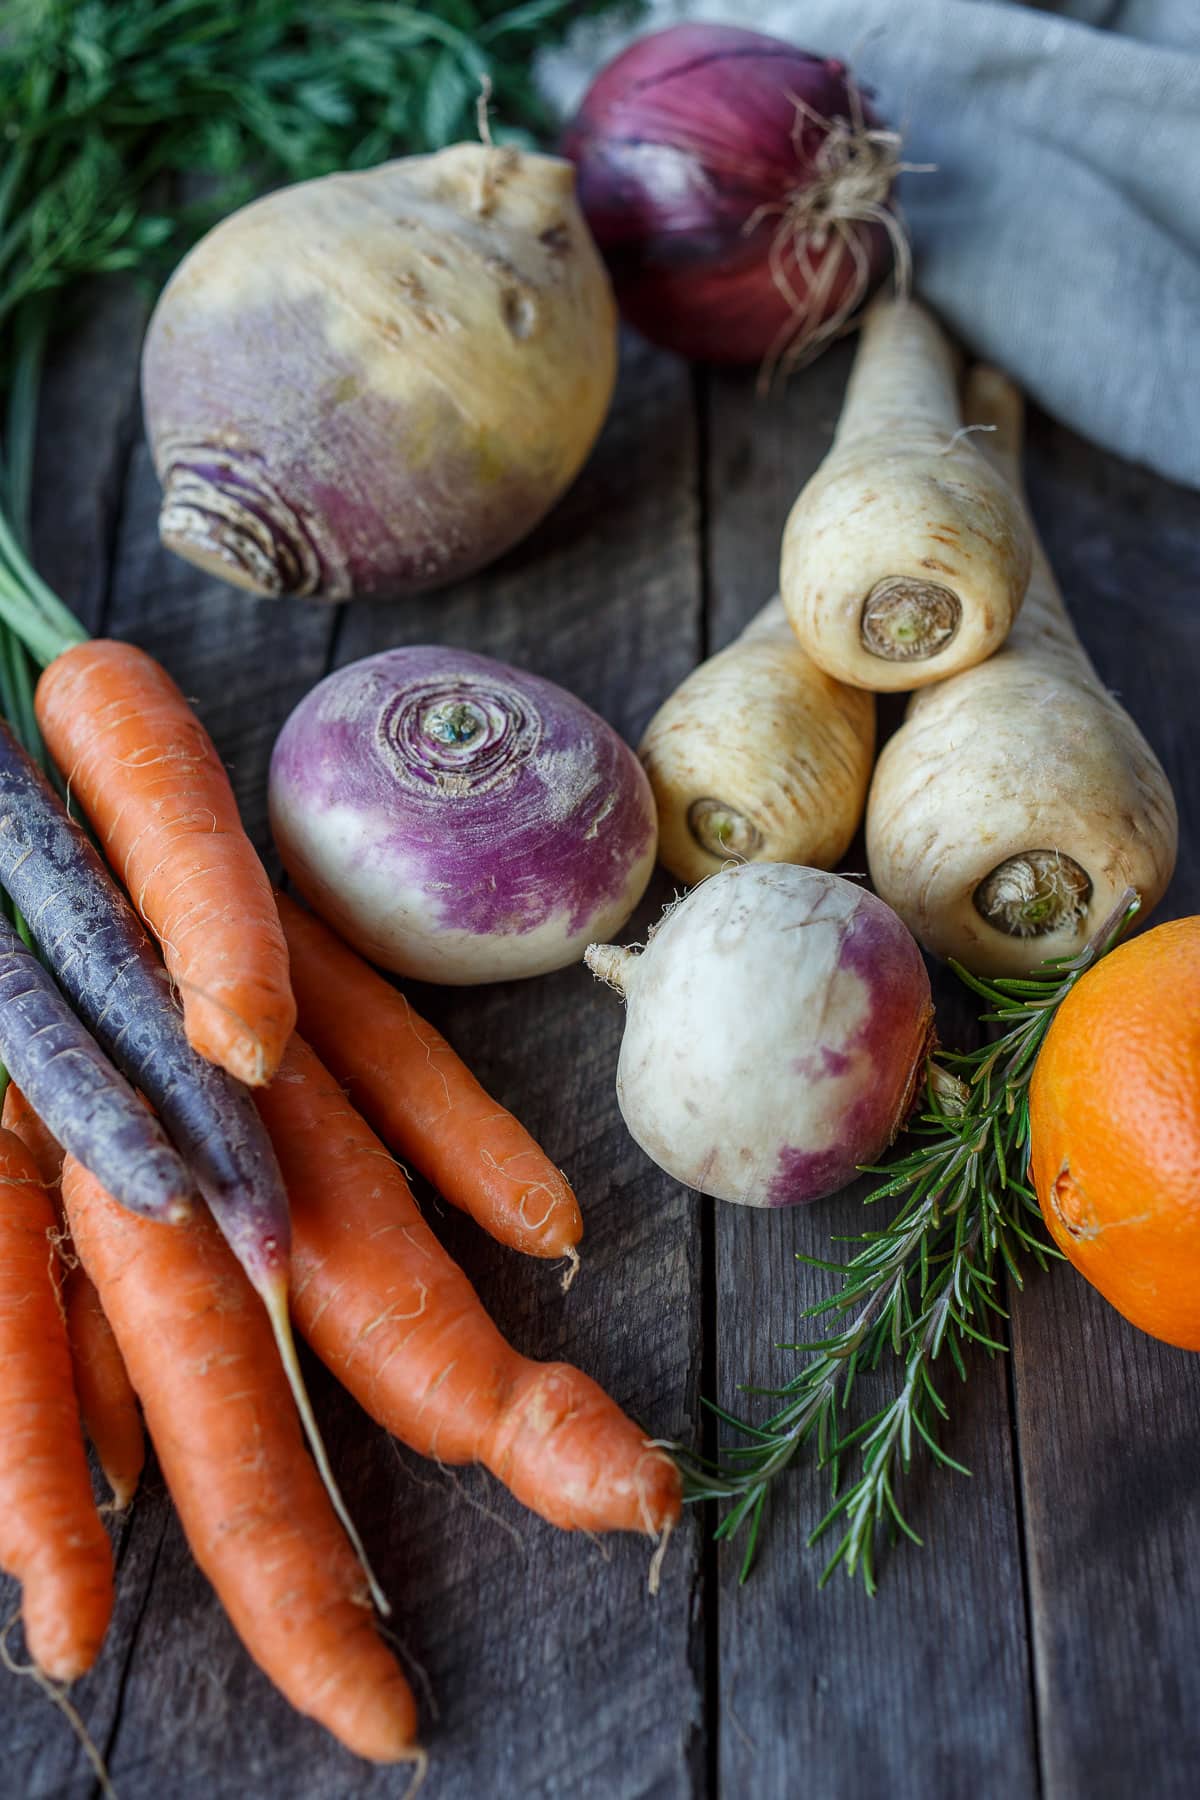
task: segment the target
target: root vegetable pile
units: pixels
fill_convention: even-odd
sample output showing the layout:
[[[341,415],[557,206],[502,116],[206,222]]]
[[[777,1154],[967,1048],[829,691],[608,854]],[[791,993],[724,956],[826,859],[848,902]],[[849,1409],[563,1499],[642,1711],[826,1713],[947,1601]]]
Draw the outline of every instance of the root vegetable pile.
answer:
[[[118,1510],[134,1501],[149,1435],[192,1549],[249,1652],[291,1702],[364,1759],[424,1764],[415,1699],[375,1620],[390,1610],[330,1470],[299,1366],[295,1330],[378,1425],[439,1463],[479,1465],[561,1530],[638,1532],[663,1549],[687,1495],[732,1499],[722,1532],[758,1531],[769,1484],[811,1437],[836,1473],[834,1558],[873,1587],[876,1543],[918,1445],[942,1462],[937,1359],[986,1336],[1002,1270],[1041,1253],[1026,1168],[1064,1252],[1131,1317],[1175,1344],[1200,1345],[1181,1243],[1194,1224],[1194,1142],[1123,1119],[1112,1155],[1105,1106],[1178,1122],[1195,1087],[1195,920],[1089,969],[1169,884],[1179,824],[1164,770],[1075,637],[1020,489],[1021,398],[998,371],[974,370],[960,407],[958,353],[901,280],[869,308],[833,446],[792,507],[781,545],[779,597],[660,704],[635,755],[608,723],[556,684],[473,651],[404,644],[337,671],[301,700],[278,735],[268,777],[271,826],[285,868],[313,912],[271,889],[215,745],[168,673],[135,646],[88,638],[25,555],[28,467],[1,469],[16,517],[0,529],[0,1191],[0,1566],[19,1580],[28,1653],[45,1677],[70,1682],[95,1664],[114,1606],[113,1556],[86,1465],[89,1440]],[[708,359],[796,366],[844,327],[904,241],[890,199],[899,148],[843,65],[737,29],[687,26],[636,45],[596,82],[566,138],[572,162],[492,142],[474,143],[287,185],[224,219],[184,260],[160,297],[145,343],[142,384],[168,547],[254,595],[386,599],[444,585],[489,563],[530,531],[574,479],[602,428],[616,377],[616,308],[592,222],[629,316],[655,340]],[[457,986],[558,972],[584,957],[627,1002],[616,1093],[632,1137],[665,1171],[701,1193],[757,1208],[818,1201],[877,1164],[895,1215],[841,1264],[840,1316],[746,1444],[710,1460],[670,1454],[578,1367],[532,1360],[506,1341],[421,1216],[398,1156],[507,1249],[579,1272],[583,1217],[566,1175],[378,969]],[[938,1058],[924,949],[959,961],[999,1030],[981,1050]],[[1149,1081],[1137,1034],[1118,1075],[1095,1058],[1144,978],[1171,1043]],[[5,454],[30,447],[43,326],[23,313]],[[642,898],[656,857],[689,884],[637,950],[612,943]],[[879,1412],[850,1423],[855,1377],[895,1356],[899,1387]],[[911,691],[908,713],[875,764],[875,693]],[[864,808],[873,892],[829,871],[853,842]],[[91,260],[124,267],[121,213]],[[61,242],[45,260],[50,284],[74,268]],[[15,247],[34,211],[3,219]]]
[[[0,1448],[13,1506],[0,1531],[0,1566],[22,1580],[27,1647],[43,1674],[70,1681],[95,1662],[112,1608],[112,1557],[86,1473],[85,1429],[119,1509],[131,1503],[144,1458],[142,1411],[192,1546],[250,1652],[289,1698],[364,1758],[420,1760],[412,1695],[370,1617],[389,1610],[331,1474],[297,1363],[290,1312],[371,1413],[430,1455],[485,1463],[532,1509],[564,1528],[642,1531],[664,1544],[682,1502],[677,1466],[580,1370],[528,1362],[494,1330],[464,1278],[422,1224],[398,1165],[291,1030],[298,1011],[287,962],[294,950],[304,1014],[392,1142],[505,1245],[578,1268],[582,1219],[566,1178],[397,993],[300,907],[277,900],[239,821],[228,779],[211,741],[164,670],[130,645],[87,641],[26,565],[27,600],[12,616],[48,670],[12,713],[39,752],[38,723],[167,960],[167,966],[88,837],[16,738],[0,724],[0,877],[15,923],[0,922],[0,1051],[26,1090],[8,1084],[0,1172],[11,1294],[0,1306],[13,1423]],[[598,717],[552,685],[472,657],[452,675],[471,692],[433,695],[417,723],[445,722],[434,752],[475,763],[473,720],[501,763],[483,770],[482,786],[531,783],[547,803],[522,801],[528,848],[545,828],[538,955],[559,963],[600,920],[619,927],[646,883],[655,847],[653,801],[635,756]],[[416,1357],[404,1323],[408,1299],[437,1291],[443,1304]],[[552,854],[573,847],[587,876],[574,899]],[[498,680],[517,717],[517,755],[495,724]],[[266,1099],[287,1167],[287,1183],[249,1088]],[[304,1229],[298,1266],[288,1186]],[[364,1321],[377,1354],[362,1358]]]

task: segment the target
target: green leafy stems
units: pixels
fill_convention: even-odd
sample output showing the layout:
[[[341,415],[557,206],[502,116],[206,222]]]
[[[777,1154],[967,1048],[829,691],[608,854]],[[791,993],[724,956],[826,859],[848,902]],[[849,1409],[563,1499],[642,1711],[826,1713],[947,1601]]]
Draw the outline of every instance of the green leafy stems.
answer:
[[[981,980],[954,963],[954,970],[984,1003],[982,1023],[992,1028],[992,1041],[969,1053],[941,1053],[927,1064],[925,1109],[908,1125],[905,1141],[882,1167],[869,1171],[883,1177],[865,1203],[898,1202],[888,1224],[846,1240],[860,1247],[844,1261],[797,1258],[841,1277],[841,1288],[805,1312],[840,1322],[827,1336],[789,1346],[809,1359],[782,1388],[745,1388],[783,1403],[761,1424],[749,1423],[714,1405],[711,1410],[746,1441],[726,1446],[715,1459],[680,1451],[687,1498],[731,1501],[715,1533],[723,1540],[745,1532],[742,1580],[750,1571],[775,1482],[810,1443],[831,1484],[831,1505],[809,1539],[832,1541],[821,1585],[840,1564],[874,1593],[881,1540],[898,1533],[921,1543],[901,1509],[899,1487],[919,1454],[946,1469],[969,1474],[938,1442],[949,1408],[933,1377],[942,1355],[966,1379],[965,1351],[974,1342],[990,1352],[1003,1349],[994,1321],[1003,1319],[1001,1273],[1020,1288],[1023,1257],[1043,1267],[1055,1251],[1042,1234],[1037,1199],[1025,1182],[1030,1136],[1028,1089],[1036,1057],[1058,1007],[1088,969],[1118,941],[1139,908],[1138,895],[1129,888],[1078,956],[1050,961],[1028,978]],[[848,1411],[857,1377],[887,1366],[889,1398],[868,1416],[853,1422]]]

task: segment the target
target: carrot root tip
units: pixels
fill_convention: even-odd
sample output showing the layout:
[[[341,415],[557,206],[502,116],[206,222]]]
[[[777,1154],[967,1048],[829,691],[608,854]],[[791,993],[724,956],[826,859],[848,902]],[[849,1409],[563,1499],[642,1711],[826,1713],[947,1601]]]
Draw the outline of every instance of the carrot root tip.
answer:
[[[424,1783],[428,1772],[429,1760],[428,1754],[423,1748],[414,1747],[397,1761],[409,1761],[414,1765],[412,1778],[402,1800],[413,1800]]]
[[[371,1601],[384,1618],[391,1617],[391,1606],[370,1564],[365,1547],[350,1515],[331,1467],[304,1382],[290,1320],[286,1279],[281,1273],[258,1290],[267,1310],[280,1357],[314,1461],[335,1513],[349,1541],[365,1577]]]
[[[561,1279],[561,1291],[565,1294],[570,1290],[579,1272],[581,1265],[581,1259],[579,1253],[574,1246],[568,1246],[564,1258],[567,1264]]]
[[[106,1764],[99,1749],[90,1735],[81,1715],[65,1693],[62,1685],[32,1661],[25,1663],[18,1662],[9,1647],[8,1636],[20,1615],[19,1610],[13,1613],[0,1629],[0,1662],[9,1673],[32,1679],[48,1700],[61,1711],[71,1728],[93,1771],[103,1800],[116,1800]]]
[[[653,1597],[657,1596],[660,1588],[662,1567],[670,1540],[675,1528],[675,1521],[669,1519],[662,1528],[650,1561],[647,1584],[649,1594]]]

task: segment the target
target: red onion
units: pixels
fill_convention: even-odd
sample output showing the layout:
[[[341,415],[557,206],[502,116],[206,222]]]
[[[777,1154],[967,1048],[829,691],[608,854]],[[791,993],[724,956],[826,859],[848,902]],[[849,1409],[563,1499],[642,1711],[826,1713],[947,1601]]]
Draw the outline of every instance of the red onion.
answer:
[[[652,34],[623,51],[594,81],[564,137],[563,149],[579,166],[579,202],[608,264],[624,315],[651,340],[697,360],[794,366],[834,335],[884,275],[890,237],[900,257],[907,255],[901,231],[887,203],[897,166],[898,138],[885,129],[844,64],[805,53],[777,39],[734,27],[690,23]]]

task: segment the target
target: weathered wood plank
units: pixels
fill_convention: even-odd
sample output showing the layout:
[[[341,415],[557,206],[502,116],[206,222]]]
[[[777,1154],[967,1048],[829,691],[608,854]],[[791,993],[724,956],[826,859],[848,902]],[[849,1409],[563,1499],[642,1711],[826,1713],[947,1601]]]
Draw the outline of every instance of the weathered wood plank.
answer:
[[[110,279],[91,282],[74,298],[61,338],[54,344],[43,381],[38,414],[37,476],[30,503],[37,568],[53,589],[66,599],[90,631],[98,631],[107,602],[112,560],[128,458],[139,431],[138,394],[139,344],[149,302],[136,282]]]
[[[714,1722],[724,1792],[781,1798],[804,1788],[828,1797],[951,1795],[980,1789],[995,1794],[1032,1793],[1036,1777],[1006,1374],[1002,1364],[977,1357],[965,1389],[947,1366],[940,1383],[955,1416],[946,1447],[974,1472],[970,1482],[943,1473],[909,1483],[909,1516],[928,1543],[924,1552],[906,1544],[888,1553],[876,1598],[840,1575],[820,1594],[816,1587],[828,1549],[805,1542],[828,1506],[828,1484],[806,1453],[774,1503],[756,1572],[739,1590],[740,1547],[722,1547],[719,1559],[720,1711]],[[829,446],[852,353],[847,344],[766,400],[756,399],[749,378],[718,378],[708,386],[710,640],[715,650],[734,635],[777,586],[780,535],[790,504]],[[767,1213],[715,1206],[719,1379],[722,1404],[751,1415],[765,1403],[739,1399],[739,1381],[773,1384],[793,1374],[799,1359],[776,1344],[821,1334],[819,1322],[802,1320],[802,1309],[830,1291],[831,1276],[796,1263],[794,1255],[836,1256],[831,1237],[864,1229],[863,1186],[818,1207]],[[941,1028],[948,1041],[962,1041],[972,1018],[953,980],[939,972],[934,978]],[[865,870],[861,843],[850,850],[845,867]]]
[[[1058,1799],[1146,1792],[1164,1800],[1194,1795],[1200,1785],[1200,1447],[1196,1431],[1200,1359],[1158,1343],[1128,1325],[1069,1268],[1031,1282],[1014,1309],[1013,1326],[1020,1471],[1026,1516],[1041,1748],[1046,1790]],[[1167,768],[1181,808],[1181,853],[1176,877],[1155,918],[1200,913],[1200,737],[1194,694],[1200,663],[1200,516],[1196,496],[1095,450],[1037,417],[1031,423],[1029,470],[1033,507],[1076,623],[1102,675],[1137,719]]]

